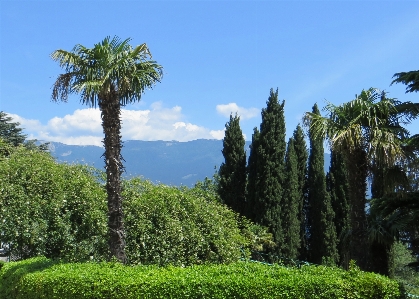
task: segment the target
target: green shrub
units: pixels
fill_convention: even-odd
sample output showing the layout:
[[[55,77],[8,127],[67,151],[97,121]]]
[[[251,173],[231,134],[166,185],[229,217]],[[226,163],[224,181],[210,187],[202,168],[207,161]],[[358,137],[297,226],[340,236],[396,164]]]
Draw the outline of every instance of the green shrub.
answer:
[[[248,245],[248,240],[242,236],[236,214],[215,200],[211,200],[211,195],[202,190],[171,187],[163,185],[155,185],[147,181],[136,178],[124,182],[124,207],[126,235],[126,253],[131,264],[184,265],[199,264],[211,262],[216,263],[226,263],[236,261],[242,256],[241,248]]]
[[[64,258],[70,261],[86,261],[93,255],[95,260],[103,260],[107,258],[107,216],[106,194],[97,170],[79,165],[58,164],[48,153],[17,147],[12,150],[8,156],[0,159],[0,241],[11,245],[11,255],[23,259],[41,255],[51,258]],[[180,188],[158,185],[137,178],[124,182],[123,205],[125,216],[126,240],[126,252],[131,264],[185,265],[198,264],[209,262],[222,263],[237,261],[242,255],[240,249],[253,241],[246,234],[242,235],[237,215],[217,201],[215,193],[200,187],[190,188]]]
[[[340,269],[321,266],[305,266],[299,269],[245,262],[239,262],[226,265],[197,265],[189,267],[171,267],[162,268],[147,266],[130,267],[112,263],[93,263],[69,264],[54,262],[41,257],[30,260],[8,263],[0,271],[0,299],[48,299],[57,298],[64,299],[111,298],[115,299],[146,298],[247,298],[251,299],[290,298],[342,298],[355,299],[402,298],[397,282],[373,273],[367,273],[357,270],[345,271]]]
[[[65,257],[72,260],[81,260],[86,259],[93,253],[100,256],[104,256],[106,252],[106,196],[103,188],[92,174],[89,168],[78,165],[59,164],[47,153],[18,147],[6,158],[0,159],[0,241],[10,244],[12,255],[22,258],[26,258],[38,255],[44,255],[48,257]]]
[[[414,295],[419,296],[419,277],[418,273],[414,267],[409,267],[408,264],[413,262],[417,262],[417,259],[407,247],[407,245],[400,242],[395,242],[392,246],[390,255],[392,263],[391,272],[390,274],[398,281],[403,284],[410,294]]]

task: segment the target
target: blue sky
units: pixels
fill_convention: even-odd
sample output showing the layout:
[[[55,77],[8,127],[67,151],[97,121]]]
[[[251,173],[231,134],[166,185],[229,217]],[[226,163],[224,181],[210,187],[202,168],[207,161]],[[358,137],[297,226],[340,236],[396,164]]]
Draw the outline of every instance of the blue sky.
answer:
[[[338,104],[351,100],[364,89],[375,87],[386,90],[390,96],[403,101],[419,101],[419,94],[405,94],[405,86],[400,84],[390,86],[393,73],[418,69],[419,37],[419,1],[92,1],[0,1],[0,111],[5,111],[21,123],[30,138],[74,144],[101,144],[102,132],[99,111],[81,105],[76,95],[70,98],[69,103],[51,103],[51,87],[62,70],[48,55],[56,49],[70,50],[78,43],[90,48],[108,36],[116,35],[123,39],[130,37],[133,46],[146,42],[155,60],[164,67],[163,81],[143,95],[141,102],[125,107],[123,111],[123,139],[188,141],[199,138],[222,138],[225,125],[231,112],[238,111],[241,116],[241,126],[246,139],[250,141],[254,126],[260,126],[260,110],[266,106],[270,88],[278,88],[280,100],[285,99],[285,114],[288,137],[292,133],[305,111],[309,111],[316,101],[321,108],[328,102]],[[412,132],[419,133],[419,120],[409,126]]]

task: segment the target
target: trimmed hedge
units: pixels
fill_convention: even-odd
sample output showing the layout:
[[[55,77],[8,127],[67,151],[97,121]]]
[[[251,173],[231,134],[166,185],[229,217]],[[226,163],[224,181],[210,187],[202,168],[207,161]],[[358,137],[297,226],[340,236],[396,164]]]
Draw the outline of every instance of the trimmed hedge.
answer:
[[[130,267],[115,263],[62,263],[42,258],[34,258],[25,261],[8,263],[0,270],[0,299],[35,299],[39,298],[46,299],[58,298],[67,299],[93,298],[97,299],[164,298],[249,298],[253,299],[264,298],[346,298],[350,299],[361,298],[403,298],[397,282],[376,274],[363,272],[356,269],[348,271],[321,266],[305,266],[300,269],[266,265],[248,262],[239,262],[227,265],[203,265],[187,267],[172,267],[140,266]]]

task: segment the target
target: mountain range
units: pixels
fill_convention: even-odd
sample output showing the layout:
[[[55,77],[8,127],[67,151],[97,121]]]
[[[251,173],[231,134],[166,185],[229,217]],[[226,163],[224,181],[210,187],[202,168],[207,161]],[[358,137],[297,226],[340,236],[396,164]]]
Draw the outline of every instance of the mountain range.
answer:
[[[125,172],[123,176],[127,178],[137,176],[141,176],[152,181],[152,182],[178,186],[182,185],[189,186],[193,186],[197,181],[201,181],[207,177],[211,178],[224,160],[222,153],[223,144],[222,140],[214,140],[200,139],[188,142],[168,141],[147,141],[131,140],[123,142],[122,155],[124,160]],[[104,169],[104,162],[103,158],[104,148],[96,146],[90,146],[68,145],[56,142],[50,142],[49,146],[51,154],[55,157],[58,162],[75,163],[80,163],[89,165],[100,169]],[[330,158],[330,154],[325,154],[325,171],[329,169]],[[245,147],[248,155],[250,152],[249,146],[251,142],[247,141]]]

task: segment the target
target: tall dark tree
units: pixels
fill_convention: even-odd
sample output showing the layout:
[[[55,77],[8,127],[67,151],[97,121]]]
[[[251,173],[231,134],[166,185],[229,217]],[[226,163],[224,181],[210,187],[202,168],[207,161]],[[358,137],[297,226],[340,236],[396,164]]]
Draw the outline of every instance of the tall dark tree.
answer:
[[[254,221],[269,228],[273,235],[275,243],[279,245],[282,244],[284,235],[282,230],[281,217],[281,209],[285,176],[285,155],[286,147],[285,136],[284,101],[280,104],[278,100],[278,89],[275,93],[272,88],[267,103],[267,108],[262,109],[262,120],[260,128],[260,133],[257,139],[257,146],[255,146],[255,153],[257,157],[252,156],[253,161],[249,161],[249,169],[253,169],[256,179],[254,182],[254,198],[252,198],[253,214]],[[254,149],[252,145],[252,154]]]
[[[258,168],[259,150],[259,142],[260,134],[259,130],[255,127],[252,136],[252,141],[250,147],[250,152],[248,160],[247,171],[247,181],[246,204],[246,208],[245,215],[250,219],[256,222],[255,207],[259,193],[257,189],[259,178],[259,174],[257,170]]]
[[[245,142],[240,125],[240,117],[236,114],[234,117],[230,114],[230,119],[225,126],[225,136],[223,140],[223,148],[222,152],[225,160],[221,165],[219,171],[219,175],[218,192],[223,202],[237,212],[243,215],[245,211],[246,174],[246,154],[244,148]]]
[[[349,182],[349,191],[351,212],[350,259],[355,260],[362,270],[367,270],[369,261],[368,250],[369,245],[368,238],[368,224],[366,212],[366,182],[370,169],[370,161],[384,165],[392,165],[404,155],[403,140],[406,130],[400,125],[399,118],[410,119],[417,115],[416,106],[411,103],[401,103],[392,98],[387,98],[386,93],[374,88],[370,88],[361,92],[355,99],[339,106],[327,105],[326,109],[329,113],[328,117],[323,117],[318,114],[307,112],[305,118],[310,124],[310,128],[318,138],[328,138],[331,144],[332,149],[342,154],[345,160],[348,172]]]
[[[299,192],[298,200],[299,204],[298,211],[298,218],[300,222],[300,240],[301,244],[299,252],[299,258],[303,260],[307,260],[307,252],[308,254],[306,229],[307,225],[307,211],[308,207],[307,200],[307,170],[308,152],[304,133],[300,125],[298,125],[293,134],[295,152],[297,160],[298,194]]]
[[[15,146],[19,145],[24,143],[26,137],[23,133],[19,122],[13,122],[13,118],[9,116],[4,112],[0,110],[0,138],[10,143]]]
[[[286,175],[284,187],[283,203],[281,208],[282,216],[281,215],[284,238],[284,241],[281,245],[281,253],[282,255],[292,259],[296,259],[298,255],[301,244],[300,237],[300,226],[299,211],[301,204],[301,191],[299,190],[298,163],[295,148],[295,143],[293,138],[290,138],[287,147],[285,162],[285,171]]]
[[[309,204],[310,258],[311,262],[318,264],[325,262],[334,264],[338,261],[337,248],[337,240],[336,231],[334,223],[334,219],[335,215],[332,208],[330,196],[326,189],[326,178],[324,170],[324,154],[323,139],[316,136],[311,128],[309,130],[310,148],[310,152],[308,168],[308,204]],[[313,107],[313,114],[321,115],[316,103]]]
[[[129,44],[130,38],[122,41],[117,37],[112,38],[108,37],[91,48],[87,48],[82,45],[76,45],[71,52],[63,50],[56,50],[51,54],[51,58],[59,63],[60,67],[65,68],[65,73],[58,76],[53,88],[52,99],[56,101],[62,101],[67,102],[69,94],[75,93],[81,95],[81,102],[91,107],[99,107],[101,113],[105,150],[104,157],[107,180],[106,185],[108,200],[108,235],[110,255],[122,262],[126,262],[122,204],[120,176],[123,169],[121,154],[122,143],[121,138],[121,124],[120,115],[122,106],[140,100],[142,93],[161,79],[162,75],[162,67],[155,62],[151,60],[151,53],[145,43],[134,48]]]
[[[349,189],[348,175],[344,159],[342,155],[332,150],[331,155],[330,167],[327,176],[327,188],[330,194],[333,210],[335,213],[335,217],[334,222],[338,239],[338,249],[339,259],[338,264],[346,269],[348,268],[349,262],[349,240],[350,222]]]

